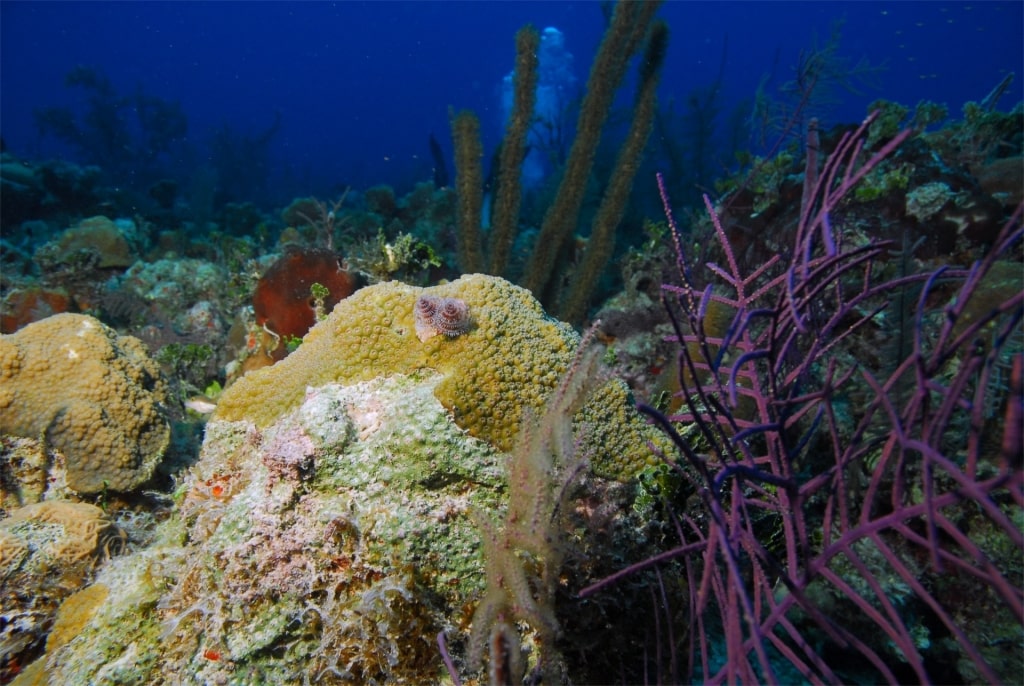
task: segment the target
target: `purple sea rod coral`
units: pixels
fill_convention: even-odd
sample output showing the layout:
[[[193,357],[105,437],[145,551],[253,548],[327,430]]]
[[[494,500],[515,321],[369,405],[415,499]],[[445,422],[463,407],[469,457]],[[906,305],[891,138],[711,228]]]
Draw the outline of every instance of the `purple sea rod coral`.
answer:
[[[842,198],[908,136],[901,133],[871,158],[862,161],[862,142],[875,114],[856,131],[842,136],[812,187],[788,250],[755,267],[743,267],[709,201],[705,198],[726,265],[706,264],[707,283],[695,283],[663,193],[676,250],[681,285],[664,285],[664,297],[679,346],[680,411],[672,415],[641,405],[676,445],[668,465],[695,496],[675,514],[679,545],[582,590],[583,598],[628,575],[677,559],[687,579],[688,641],[658,634],[666,681],[786,683],[1020,682],[1024,669],[1020,654],[1024,601],[1020,582],[1021,518],[1024,495],[1019,436],[1022,354],[1016,345],[1024,318],[1024,293],[1007,291],[975,318],[970,312],[998,263],[1016,262],[1023,231],[1019,206],[989,250],[971,266],[890,278],[878,266],[892,245],[876,242],[856,246],[838,228],[846,220]],[[897,328],[908,338],[889,366],[874,367],[861,351],[863,336]],[[704,325],[710,302],[736,312],[725,334],[713,336]],[[895,301],[909,291],[918,304],[904,317],[892,316]]]

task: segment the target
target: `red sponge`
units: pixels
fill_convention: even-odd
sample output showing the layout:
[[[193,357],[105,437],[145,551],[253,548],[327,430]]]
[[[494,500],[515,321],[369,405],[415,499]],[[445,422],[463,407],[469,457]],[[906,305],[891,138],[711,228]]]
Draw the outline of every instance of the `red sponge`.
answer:
[[[315,323],[314,300],[310,290],[312,284],[318,283],[326,287],[329,293],[324,302],[324,308],[327,313],[341,300],[357,289],[357,278],[341,268],[337,255],[329,250],[318,248],[304,248],[292,246],[270,267],[257,284],[253,301],[257,324],[265,326],[282,337],[302,337]]]

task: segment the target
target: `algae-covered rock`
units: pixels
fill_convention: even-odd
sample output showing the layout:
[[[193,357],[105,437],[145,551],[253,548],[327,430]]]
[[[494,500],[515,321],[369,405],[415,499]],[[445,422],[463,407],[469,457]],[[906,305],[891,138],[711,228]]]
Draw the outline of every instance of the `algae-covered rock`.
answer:
[[[44,501],[11,510],[0,522],[0,683],[10,676],[10,665],[26,663],[37,653],[47,636],[58,608],[65,599],[87,583],[98,563],[123,546],[123,535],[101,509],[90,504],[59,501]]]
[[[43,657],[49,683],[205,684],[210,683],[439,683],[446,673],[436,642],[437,632],[446,631],[453,650],[462,651],[476,604],[484,593],[486,563],[473,513],[501,516],[507,501],[506,455],[458,427],[435,395],[444,376],[426,369],[418,373],[308,389],[298,407],[261,428],[250,421],[211,420],[199,461],[190,470],[176,496],[180,505],[149,548],[112,560],[96,578],[110,593],[77,635]],[[575,588],[635,557],[644,539],[638,517],[629,507],[633,490],[614,480],[589,479],[578,498],[567,501],[581,529],[570,533],[575,551],[565,577]],[[594,632],[609,632],[598,602],[565,608],[564,626],[592,641]]]
[[[96,578],[110,593],[77,635],[43,657],[44,677],[54,683],[206,684],[211,683],[439,683],[447,673],[435,638],[444,630],[460,671],[468,678],[473,671],[464,659],[471,623],[490,574],[481,543],[480,521],[503,521],[509,500],[509,446],[523,421],[541,422],[546,400],[572,362],[580,339],[569,327],[548,318],[528,293],[499,279],[474,275],[430,290],[386,283],[359,291],[310,332],[296,353],[270,369],[247,376],[229,389],[208,425],[200,458],[179,481],[175,510],[149,547],[114,560]],[[560,582],[546,600],[569,638],[566,665],[576,665],[579,682],[590,681],[610,664],[640,653],[635,638],[624,638],[609,617],[636,623],[647,610],[633,595],[581,601],[572,594],[586,584],[654,551],[641,516],[631,508],[634,490],[627,477],[645,461],[647,432],[621,383],[597,379],[572,424],[569,442],[579,446],[581,459],[569,474],[550,474],[560,509],[538,525],[541,533],[558,526]],[[417,338],[412,308],[423,293],[465,302],[473,325],[457,334]],[[596,645],[621,647],[583,660],[571,659]],[[590,455],[611,474],[603,476],[585,470]],[[524,630],[526,645],[553,640]]]
[[[333,384],[310,390],[300,407],[261,430],[248,421],[210,423],[201,457],[181,490],[180,514],[167,527],[184,527],[184,546],[171,537],[143,552],[116,560],[97,579],[110,591],[108,599],[79,637],[48,656],[48,677],[66,683],[101,682],[127,654],[139,669],[133,683],[216,683],[225,678],[254,683],[300,683],[305,676],[328,683],[340,681],[424,683],[435,680],[443,668],[431,639],[440,629],[467,622],[483,582],[479,537],[467,513],[472,506],[490,511],[500,507],[503,494],[502,454],[456,427],[433,394],[442,377],[427,373],[344,386]]]

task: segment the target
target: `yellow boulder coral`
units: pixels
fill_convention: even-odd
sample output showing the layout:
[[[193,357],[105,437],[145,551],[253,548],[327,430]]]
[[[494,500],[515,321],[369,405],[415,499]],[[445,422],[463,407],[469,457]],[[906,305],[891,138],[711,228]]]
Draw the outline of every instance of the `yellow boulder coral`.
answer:
[[[149,479],[169,443],[170,427],[161,410],[166,391],[155,362],[150,359],[142,342],[132,337],[122,337],[93,317],[62,313],[28,325],[13,335],[0,335],[0,433],[42,439],[46,445],[60,450],[67,459],[67,486],[81,493],[95,493],[107,488],[124,491],[134,489]]]
[[[130,267],[137,259],[128,241],[118,224],[103,216],[96,216],[82,220],[77,226],[67,230],[57,241],[44,247],[44,254],[52,253],[53,258],[60,263],[72,262],[79,254],[92,254],[96,261],[96,266],[101,268],[116,267]]]
[[[249,373],[224,392],[214,417],[225,420],[248,419],[263,427],[300,404],[308,388],[334,382],[352,383],[395,374],[413,374],[422,369],[435,370],[444,376],[434,392],[459,427],[505,451],[512,450],[526,408],[539,411],[573,358],[580,338],[569,325],[549,317],[529,292],[502,279],[478,274],[466,276],[450,283],[423,289],[396,282],[381,283],[361,290],[339,303],[329,317],[312,328],[297,351],[275,366]],[[617,381],[610,381],[582,413],[591,432],[592,444],[600,447],[594,461],[596,469],[619,476],[630,476],[647,462],[646,427],[628,402],[628,391]],[[471,327],[459,336],[432,336],[423,341],[417,336],[414,309],[421,295],[458,299],[468,304]]]

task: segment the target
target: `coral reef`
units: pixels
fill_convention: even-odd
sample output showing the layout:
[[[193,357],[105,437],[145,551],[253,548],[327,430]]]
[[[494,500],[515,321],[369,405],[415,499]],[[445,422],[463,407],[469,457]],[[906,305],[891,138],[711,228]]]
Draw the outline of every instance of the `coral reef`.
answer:
[[[937,128],[944,107],[876,102],[862,127],[825,121],[825,91],[874,68],[842,63],[835,40],[802,54],[785,108],[735,113],[733,132],[722,130],[719,81],[688,96],[690,134],[669,130],[654,98],[668,35],[655,2],[604,3],[606,28],[585,95],[563,91],[558,115],[537,114],[538,33],[528,26],[516,35],[515,105],[488,179],[479,119],[465,112],[452,117],[458,189],[445,188],[443,151],[431,136],[436,178],[403,196],[387,184],[340,194],[335,202],[303,197],[270,212],[284,186],[268,186],[269,154],[283,121],[251,134],[226,123],[215,135],[204,167],[188,171],[178,107],[143,94],[121,97],[102,73],[76,68],[68,82],[85,90],[84,121],[63,108],[39,112],[41,130],[73,144],[105,168],[22,160],[0,149],[0,334],[0,375],[0,683],[119,684],[765,682],[1019,682],[1022,662],[1024,319],[1020,217],[1024,108],[1000,114],[991,102],[965,105],[962,120]],[[631,185],[660,161],[648,138],[653,119],[661,138],[688,137],[669,162],[693,168],[676,188],[707,188],[726,136],[742,167],[711,211],[632,230],[655,197]],[[736,150],[752,114],[786,132],[761,158]],[[616,280],[605,266],[618,253],[623,285],[582,338],[573,330]],[[549,154],[555,172],[543,188],[522,184],[531,153]]]
[[[98,562],[121,549],[124,544],[123,534],[100,508],[88,504],[59,501],[48,501],[15,508],[0,523],[0,650],[0,681],[4,681],[39,653],[58,608],[66,598],[88,583]]]
[[[63,637],[48,644],[46,654],[26,671],[52,683],[202,684],[207,683],[438,683],[445,670],[434,639],[443,630],[460,648],[466,644],[477,601],[484,595],[486,562],[475,514],[505,518],[508,480],[526,468],[456,426],[436,396],[444,376],[422,369],[410,374],[307,389],[297,407],[257,428],[248,417],[238,421],[210,420],[200,458],[183,478],[175,497],[180,506],[160,525],[150,546],[115,558],[98,572],[96,596],[68,609],[69,621],[57,623]],[[547,482],[542,514],[562,508],[555,521],[523,521],[516,530],[523,536],[556,535],[564,564],[551,560],[547,580],[561,579],[543,600],[554,621],[574,631],[560,648],[585,683],[595,680],[592,664],[605,664],[601,656],[585,657],[594,645],[633,645],[607,627],[608,605],[576,602],[562,584],[578,587],[586,578],[650,551],[640,516],[630,510],[633,489],[578,470],[589,451],[580,453],[565,481],[587,480],[578,492]],[[569,405],[559,403],[558,442],[574,441]],[[531,495],[520,487],[512,512],[523,512]],[[522,486],[536,485],[548,475],[534,468]],[[598,376],[579,377],[589,388],[602,383]],[[540,445],[549,445],[550,432],[540,431]],[[467,678],[473,670],[459,659]]]
[[[42,437],[47,447],[59,450],[66,458],[67,486],[81,493],[97,493],[104,490],[129,491],[148,481],[167,447],[170,430],[160,405],[165,401],[165,387],[157,368],[138,338],[117,336],[115,331],[87,315],[59,314],[29,325],[14,334],[0,336],[0,429],[2,433],[31,438]]]
[[[226,420],[250,419],[262,427],[299,405],[307,388],[334,382],[348,383],[424,369],[438,370],[444,377],[437,387],[437,396],[461,428],[503,450],[512,449],[526,409],[539,411],[573,357],[578,337],[569,326],[549,318],[528,292],[497,277],[471,275],[441,286],[423,289],[390,282],[364,288],[340,303],[326,319],[312,328],[297,351],[275,366],[250,373],[226,390],[220,400],[215,417]],[[642,469],[650,458],[645,442],[651,435],[633,410],[626,387],[619,382],[610,380],[583,409],[577,419],[593,424],[594,466],[601,473],[628,477]],[[459,299],[469,306],[474,328],[459,337],[435,336],[421,343],[416,334],[414,308],[421,295]]]
[[[684,251],[662,187],[676,252],[677,284],[663,285],[678,348],[678,412],[641,406],[674,440],[677,453],[666,461],[685,487],[676,501],[680,533],[673,549],[580,592],[585,596],[640,569],[678,558],[691,582],[685,604],[693,627],[688,650],[665,643],[674,661],[661,667],[673,681],[959,683],[1020,681],[1022,676],[1021,505],[1024,500],[1021,427],[1024,410],[1020,207],[1008,218],[991,246],[981,245],[970,268],[944,267],[907,273],[889,269],[889,243],[860,237],[850,229],[859,209],[852,190],[912,135],[903,130],[868,158],[861,144],[877,114],[841,138],[813,182],[805,185],[801,216],[787,248],[764,261],[758,253],[739,253],[709,199],[705,200],[722,262],[699,265]],[[723,329],[716,305],[731,313]]]

